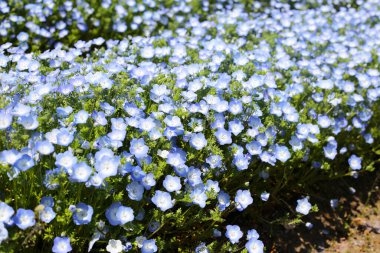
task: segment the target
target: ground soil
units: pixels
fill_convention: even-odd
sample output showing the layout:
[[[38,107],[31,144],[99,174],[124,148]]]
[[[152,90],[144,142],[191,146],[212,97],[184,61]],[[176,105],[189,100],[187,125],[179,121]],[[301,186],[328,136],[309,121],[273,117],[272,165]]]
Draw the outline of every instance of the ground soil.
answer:
[[[271,233],[268,251],[272,253],[293,252],[307,253],[322,252],[331,253],[335,252],[344,253],[380,253],[380,172],[375,173],[369,173],[357,178],[346,178],[320,184],[316,189],[318,193],[311,197],[318,202],[319,211],[303,218],[304,221],[313,224],[313,228],[306,228],[305,223],[295,226],[284,226],[280,229],[276,229],[275,233]],[[338,199],[338,205],[334,208],[330,207],[330,199]]]

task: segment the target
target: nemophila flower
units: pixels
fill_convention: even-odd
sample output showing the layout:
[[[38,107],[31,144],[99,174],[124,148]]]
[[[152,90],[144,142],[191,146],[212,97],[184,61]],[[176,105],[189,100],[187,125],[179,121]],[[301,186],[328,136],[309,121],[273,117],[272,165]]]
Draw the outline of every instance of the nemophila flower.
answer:
[[[173,203],[171,197],[171,196],[169,193],[158,190],[157,190],[152,198],[152,202],[162,211],[164,212],[169,209],[173,207]]]
[[[121,221],[116,215],[119,207],[122,206],[120,202],[115,202],[106,210],[105,215],[109,222],[112,226],[116,226],[121,224]]]
[[[334,140],[330,141],[329,141],[327,145],[323,147],[324,153],[326,158],[328,158],[332,160],[334,159],[337,154],[337,142]]]
[[[202,242],[202,243],[195,248],[195,253],[208,253],[210,252],[205,243]]]
[[[72,213],[73,211],[73,222],[77,225],[84,225],[90,223],[92,218],[93,213],[93,209],[91,206],[81,202],[74,207],[73,208]]]
[[[4,223],[0,222],[0,244],[5,240],[7,239],[9,235],[8,236],[8,231],[5,226]]]
[[[132,208],[123,206],[119,206],[117,209],[116,213],[115,215],[118,220],[118,223],[120,223],[120,225],[123,225],[134,220],[134,213]]]
[[[46,223],[50,223],[56,216],[56,214],[51,207],[47,206],[49,207],[45,207],[42,211],[39,212],[39,219],[44,222]]]
[[[247,144],[246,143],[246,148],[251,155],[258,155],[262,153],[262,148],[261,144],[257,141],[253,141],[251,142]]]
[[[164,188],[169,192],[179,191],[181,188],[182,187],[180,178],[176,176],[167,175],[164,180],[163,183]]]
[[[77,124],[82,124],[86,123],[89,117],[89,116],[88,112],[84,110],[81,110],[77,112],[74,117],[74,123]]]
[[[264,245],[262,241],[258,240],[255,238],[250,238],[247,243],[245,245],[246,250],[247,248],[248,253],[263,253],[264,251]]]
[[[235,201],[237,209],[237,210],[242,211],[247,208],[247,207],[253,203],[253,199],[249,190],[238,190],[235,197]]]
[[[130,144],[130,153],[134,155],[138,159],[146,157],[149,151],[149,148],[145,143],[144,139],[140,138],[141,139],[133,139]]]
[[[127,185],[126,189],[128,193],[128,197],[132,200],[139,201],[142,199],[144,191],[144,186],[139,183],[140,182],[134,181]]]
[[[255,229],[250,229],[252,230],[248,230],[247,233],[247,240],[254,239],[258,239],[260,237],[258,233]]]
[[[263,201],[267,201],[269,199],[270,193],[266,192],[263,192],[263,194],[262,192],[260,196]]]
[[[58,134],[57,135],[57,144],[63,146],[68,146],[74,139],[74,135],[71,133],[66,129],[60,129]]]
[[[21,103],[18,103],[13,107],[12,111],[12,115],[20,117],[29,115],[32,109],[30,106],[25,105]]]
[[[70,239],[67,237],[55,237],[54,242],[52,249],[52,252],[57,253],[66,253],[72,251],[72,247],[70,243]]]
[[[30,114],[31,115],[19,117],[17,122],[23,126],[25,130],[35,130],[39,125],[39,123],[36,115]]]
[[[72,113],[73,109],[71,106],[66,106],[68,107],[57,107],[56,112],[57,112],[57,116],[62,118],[66,118],[67,117]]]
[[[70,176],[70,179],[76,182],[87,182],[93,172],[91,167],[86,164],[88,163],[84,162],[82,162],[75,164],[72,168],[72,172]]]
[[[155,240],[153,239],[149,239],[151,240],[144,240],[142,244],[141,251],[143,253],[152,253],[157,252],[158,249],[155,243]]]
[[[37,141],[35,147],[38,152],[43,155],[48,155],[54,152],[54,146],[48,141]]]
[[[226,192],[222,191],[219,191],[221,192],[219,193],[217,198],[218,200],[218,204],[219,210],[224,211],[226,207],[228,207],[230,204],[230,197]]]
[[[222,160],[220,156],[218,155],[213,155],[209,156],[206,160],[206,161],[212,169],[218,168],[221,167],[222,163]]]
[[[218,143],[221,145],[230,144],[232,143],[231,134],[230,132],[224,129],[220,128],[214,134],[217,139]]]
[[[167,163],[175,168],[183,167],[185,165],[186,159],[186,155],[184,153],[176,152],[170,152],[167,156]]]
[[[329,117],[325,115],[321,115],[323,116],[319,116],[318,119],[318,125],[323,128],[327,128],[331,125],[331,121]]]
[[[155,181],[153,173],[149,173],[147,174],[142,178],[141,182],[144,187],[146,190],[150,190],[151,188],[152,187],[156,185],[156,179]]]
[[[206,206],[206,202],[208,198],[203,186],[204,185],[199,185],[192,190],[190,194],[190,197],[193,203],[198,205],[202,208],[204,208]]]
[[[249,158],[246,156],[241,154],[237,154],[239,155],[234,156],[233,163],[239,171],[248,169],[249,164]]]
[[[355,155],[351,155],[349,159],[348,160],[349,165],[352,170],[361,170],[362,166],[361,164],[362,160],[363,159]]]
[[[207,141],[205,137],[202,133],[195,133],[191,135],[190,141],[190,145],[197,150],[201,150],[202,149],[207,145]]]
[[[286,162],[290,157],[291,156],[289,151],[287,147],[285,146],[276,145],[274,153],[276,158],[276,159],[281,161],[282,162]]]
[[[55,165],[58,167],[61,167],[65,169],[70,170],[75,163],[77,162],[77,158],[73,155],[71,151],[67,150],[69,151],[65,151],[67,152],[57,154],[56,159]]]
[[[3,202],[0,202],[0,223],[7,223],[9,222],[11,218],[14,213],[14,209],[10,206]]]
[[[92,116],[92,117],[94,121],[94,126],[104,126],[108,123],[104,112],[100,111],[101,112],[95,111],[94,111],[91,116]]]
[[[49,196],[45,196],[41,198],[40,203],[42,205],[46,207],[54,207],[54,203],[55,205],[53,197]]]
[[[241,121],[237,120],[233,120],[228,123],[229,127],[229,131],[236,136],[240,134],[244,129],[244,127]]]
[[[232,244],[238,243],[241,238],[242,238],[243,234],[243,233],[238,225],[227,225],[226,229],[227,229],[225,236],[229,239]]]
[[[34,160],[28,155],[27,154],[23,154],[14,164],[14,167],[21,171],[25,171],[33,167],[35,164]]]
[[[191,185],[191,186],[195,186],[202,183],[201,172],[200,170],[196,168],[190,167],[187,173],[187,183]]]
[[[305,197],[305,198],[297,200],[297,205],[296,210],[299,214],[300,213],[304,215],[307,215],[311,209],[312,207],[312,206],[309,202],[307,197]]]
[[[105,156],[100,160],[95,163],[95,168],[99,174],[100,177],[106,178],[108,177],[117,175],[118,171],[118,168],[120,164],[120,157],[116,156],[113,157]]]
[[[124,247],[121,241],[120,240],[116,240],[112,239],[108,241],[108,245],[106,247],[107,252],[114,253],[119,253],[124,251]]]
[[[36,221],[35,220],[35,215],[33,211],[32,210],[28,210],[21,208],[19,209],[18,209],[14,217],[12,218],[15,225],[21,229],[24,230],[35,225]]]

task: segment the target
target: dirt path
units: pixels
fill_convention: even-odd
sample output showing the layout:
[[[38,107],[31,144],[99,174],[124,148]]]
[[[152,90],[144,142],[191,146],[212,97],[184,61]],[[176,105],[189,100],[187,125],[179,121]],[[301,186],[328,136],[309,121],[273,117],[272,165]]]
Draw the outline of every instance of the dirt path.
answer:
[[[380,172],[367,174],[357,179],[353,178],[344,179],[333,182],[327,182],[316,187],[313,201],[318,204],[319,212],[304,217],[303,221],[311,223],[312,227],[301,224],[291,228],[284,227],[275,229],[272,233],[271,238],[272,243],[269,248],[269,252],[274,253],[311,253],[322,252],[331,253],[335,252],[344,253],[380,253]],[[336,199],[335,207],[332,207],[330,200]]]

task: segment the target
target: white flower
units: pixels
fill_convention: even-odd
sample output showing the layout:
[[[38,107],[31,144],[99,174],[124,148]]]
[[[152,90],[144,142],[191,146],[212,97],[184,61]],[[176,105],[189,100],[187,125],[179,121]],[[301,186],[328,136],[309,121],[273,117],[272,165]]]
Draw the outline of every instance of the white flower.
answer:
[[[117,253],[122,252],[124,247],[123,246],[121,241],[120,240],[116,240],[112,239],[111,240],[110,239],[106,248],[107,251],[111,253]]]

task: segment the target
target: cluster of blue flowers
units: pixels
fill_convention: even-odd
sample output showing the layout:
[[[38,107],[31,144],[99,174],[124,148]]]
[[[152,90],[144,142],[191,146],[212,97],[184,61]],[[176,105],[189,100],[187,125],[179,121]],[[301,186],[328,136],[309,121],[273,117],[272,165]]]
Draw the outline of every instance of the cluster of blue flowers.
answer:
[[[138,250],[144,253],[182,251],[209,252],[242,251],[253,253],[264,252],[264,245],[255,229],[228,223],[228,215],[233,214],[239,216],[274,202],[291,176],[299,185],[311,183],[320,177],[357,176],[360,171],[373,169],[376,153],[374,142],[380,137],[378,128],[380,88],[380,3],[376,1],[357,1],[357,8],[335,8],[333,4],[319,4],[317,8],[306,8],[306,4],[298,3],[296,8],[274,0],[266,8],[257,3],[249,12],[240,4],[221,1],[216,5],[219,11],[205,18],[192,14],[192,3],[176,1],[169,7],[151,0],[140,3],[134,0],[121,3],[103,0],[100,8],[114,11],[110,28],[119,34],[116,40],[101,37],[75,41],[72,47],[61,43],[43,52],[28,51],[42,36],[55,42],[75,32],[73,25],[83,33],[97,26],[101,32],[104,26],[93,13],[102,13],[85,1],[66,1],[61,6],[52,1],[40,1],[22,6],[22,14],[12,13],[24,1],[0,2],[0,13],[9,14],[8,18],[0,22],[0,34],[12,40],[15,35],[19,43],[0,44],[0,179],[0,247],[10,248],[20,239],[38,247],[37,233],[55,253],[90,251],[94,248],[114,253]],[[305,191],[293,205],[300,218],[314,209]],[[126,30],[138,30],[143,25],[145,36],[122,36]],[[60,19],[51,26],[49,20],[57,11]],[[28,30],[16,34],[17,25],[24,25]],[[175,28],[170,26],[170,20],[176,20]]]

